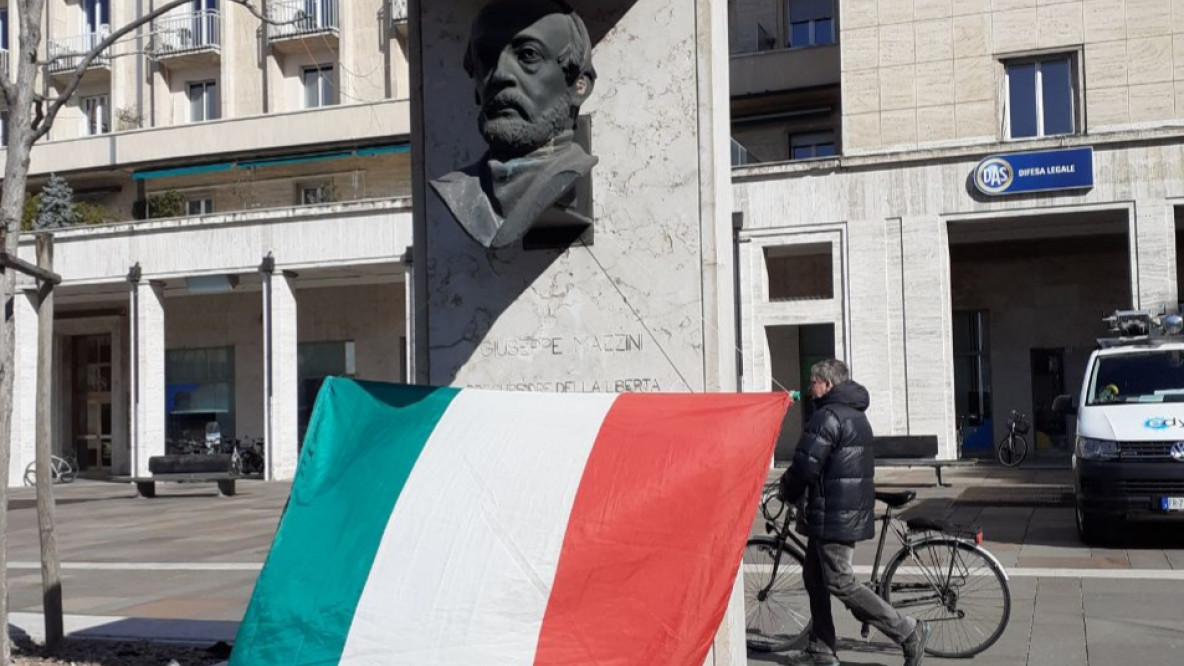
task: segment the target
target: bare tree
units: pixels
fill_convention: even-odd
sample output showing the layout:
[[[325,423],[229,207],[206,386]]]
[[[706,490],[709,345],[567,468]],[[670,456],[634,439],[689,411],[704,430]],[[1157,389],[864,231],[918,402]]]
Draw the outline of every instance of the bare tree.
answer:
[[[63,87],[53,96],[36,92],[40,75],[48,75],[41,70],[51,63],[39,59],[46,0],[15,0],[14,4],[19,22],[18,44],[10,65],[16,69],[15,83],[5,72],[0,78],[0,91],[9,114],[7,131],[8,143],[0,202],[0,249],[9,257],[18,257],[21,216],[25,202],[31,151],[35,143],[46,136],[61,110],[75,94],[87,70],[96,58],[138,29],[174,9],[190,4],[191,0],[170,0],[118,28],[85,52],[59,54],[56,60],[69,62],[73,67]],[[11,457],[11,432],[13,396],[14,327],[12,301],[15,296],[16,270],[4,270],[0,275],[0,295],[5,306],[3,322],[0,326],[0,434],[0,472],[5,476],[0,483],[0,665],[9,664],[10,647],[7,629],[7,534],[8,476]],[[270,23],[251,0],[227,0],[245,8],[259,20]]]

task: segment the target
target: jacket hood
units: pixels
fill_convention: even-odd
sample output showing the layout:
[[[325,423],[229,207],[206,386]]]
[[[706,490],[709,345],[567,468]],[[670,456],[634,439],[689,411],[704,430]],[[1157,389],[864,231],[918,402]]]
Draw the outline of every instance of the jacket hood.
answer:
[[[824,396],[816,402],[816,406],[820,407],[830,404],[839,404],[848,406],[861,412],[866,411],[870,403],[870,398],[866,389],[857,382],[849,380],[836,385]]]

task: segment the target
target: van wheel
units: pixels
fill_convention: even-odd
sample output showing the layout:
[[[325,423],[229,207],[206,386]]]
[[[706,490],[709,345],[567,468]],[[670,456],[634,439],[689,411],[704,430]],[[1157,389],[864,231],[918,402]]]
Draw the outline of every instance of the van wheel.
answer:
[[[1103,526],[1098,517],[1094,514],[1087,512],[1077,502],[1075,511],[1077,532],[1082,541],[1087,544],[1103,544],[1110,540],[1110,534]]]

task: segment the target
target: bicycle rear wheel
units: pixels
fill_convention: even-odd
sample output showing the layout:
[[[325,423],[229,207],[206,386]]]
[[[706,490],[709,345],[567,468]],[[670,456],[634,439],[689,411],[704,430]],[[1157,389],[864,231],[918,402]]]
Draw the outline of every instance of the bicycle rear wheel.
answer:
[[[903,613],[914,617],[919,621],[929,621],[932,632],[926,648],[926,653],[940,657],[965,658],[981,653],[997,641],[1002,634],[1009,620],[1011,603],[1010,590],[1004,573],[992,558],[981,548],[969,543],[949,538],[935,538],[899,551],[887,568],[882,586],[882,597]]]
[[[803,556],[791,547],[780,545],[776,539],[768,537],[754,537],[748,541],[744,554],[742,573],[744,586],[747,648],[753,652],[778,652],[792,649],[805,639],[810,619],[809,601],[802,574]],[[778,547],[781,547],[781,558],[774,575],[774,561]]]

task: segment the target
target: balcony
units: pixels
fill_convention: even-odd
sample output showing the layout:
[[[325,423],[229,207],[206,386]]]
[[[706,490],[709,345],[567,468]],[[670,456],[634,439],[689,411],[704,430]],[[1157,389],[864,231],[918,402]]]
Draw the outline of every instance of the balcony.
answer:
[[[284,53],[304,53],[310,46],[319,44],[334,49],[338,46],[339,9],[338,0],[278,0],[268,4],[268,19],[267,34],[269,42],[275,50]],[[311,43],[308,38],[315,38]]]
[[[408,22],[408,0],[390,0],[390,9],[391,23],[397,26],[404,25]]]
[[[110,33],[109,26],[103,25],[98,31],[57,39],[49,39],[47,43],[47,53],[49,60],[47,68],[51,76],[58,78],[64,78],[72,74],[88,53],[102,42]],[[92,60],[88,67],[88,72],[92,71],[110,74],[110,52],[108,49]]]
[[[838,44],[789,49],[762,50],[734,55],[730,59],[731,95],[735,97],[781,92],[816,87],[836,85],[840,84],[840,53]]]
[[[217,64],[220,56],[221,38],[221,17],[218,10],[208,9],[200,11],[187,11],[158,19],[153,23],[152,34],[149,50],[150,55],[172,69],[189,66],[203,66]]]

